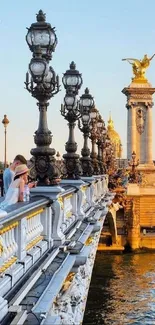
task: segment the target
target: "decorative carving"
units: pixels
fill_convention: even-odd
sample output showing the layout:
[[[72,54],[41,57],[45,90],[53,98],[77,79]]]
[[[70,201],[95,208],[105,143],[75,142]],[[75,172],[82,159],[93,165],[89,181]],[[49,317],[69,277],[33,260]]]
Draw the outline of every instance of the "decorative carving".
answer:
[[[145,128],[146,114],[146,110],[143,109],[145,108],[138,108],[136,112],[136,123],[137,129],[140,135],[141,134],[143,133]]]
[[[151,101],[152,103],[152,95],[144,94],[135,93],[130,95],[130,100],[133,99],[133,100],[136,99],[146,99]]]
[[[137,227],[140,226],[140,199],[134,199],[132,205],[132,225],[133,227]]]
[[[38,179],[39,176],[39,181],[40,185],[51,185],[56,184],[60,182],[59,176],[58,176],[60,173],[58,168],[55,162],[55,160],[54,156],[50,155],[39,155],[39,154],[35,156],[37,149],[39,152],[39,148],[35,148],[31,150],[31,152],[35,157],[34,156],[32,161],[31,159],[32,166],[30,170],[30,177],[33,179]],[[48,148],[48,150],[53,150],[50,148]]]
[[[88,177],[92,176],[93,172],[93,169],[91,161],[89,157],[83,157],[80,159],[81,161],[83,173],[84,176]]]
[[[63,156],[65,163],[65,167],[63,171],[64,172],[63,174],[64,178],[65,176],[70,179],[79,179],[82,174],[82,168],[79,159],[79,155],[78,155],[74,153],[74,156],[70,156],[68,152],[67,154],[64,154]],[[66,175],[65,173],[66,171]]]
[[[52,140],[52,136],[50,131],[47,133],[38,133],[38,131],[35,132],[34,140],[35,144],[39,146],[49,146],[51,144]]]

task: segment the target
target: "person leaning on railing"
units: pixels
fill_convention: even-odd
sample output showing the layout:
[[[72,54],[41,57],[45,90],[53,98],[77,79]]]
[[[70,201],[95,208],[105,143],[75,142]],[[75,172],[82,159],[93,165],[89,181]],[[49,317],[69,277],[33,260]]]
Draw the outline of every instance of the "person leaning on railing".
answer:
[[[4,191],[5,195],[6,194],[9,187],[14,178],[15,174],[15,171],[16,167],[22,165],[22,164],[27,165],[27,161],[24,156],[20,155],[17,155],[14,159],[13,163],[9,166],[11,167],[6,168],[3,174]],[[29,188],[31,188],[35,186],[36,185],[35,182],[32,182],[28,184]]]
[[[4,212],[7,207],[21,201],[21,202],[24,201],[24,188],[25,186],[28,182],[28,171],[29,171],[28,167],[24,164],[23,164],[16,167],[15,172],[14,180],[12,181],[6,194],[5,199],[1,202],[0,207],[0,216],[4,216]]]
[[[15,174],[15,171],[16,167],[22,164],[23,164],[27,165],[27,161],[24,156],[20,155],[17,155],[14,159],[13,163],[7,168],[5,170],[3,174],[4,190],[5,194],[6,194],[9,187],[14,178]]]

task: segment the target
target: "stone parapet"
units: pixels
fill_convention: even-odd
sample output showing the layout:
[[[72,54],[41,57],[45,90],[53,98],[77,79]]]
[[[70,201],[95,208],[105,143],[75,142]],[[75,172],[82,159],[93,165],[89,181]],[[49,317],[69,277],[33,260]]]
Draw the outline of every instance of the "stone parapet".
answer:
[[[60,315],[61,317],[61,324],[64,324],[67,318],[69,322],[71,318],[76,321],[82,321],[96,252],[102,226],[110,205],[115,194],[109,192],[107,185],[107,175],[100,176],[74,182],[62,182],[61,186],[56,186],[38,187],[31,190],[31,197],[30,202],[24,203],[18,203],[8,209],[5,217],[1,218],[0,223],[0,310],[1,308],[0,320],[1,324],[10,324],[8,320],[14,314],[14,323],[24,324],[26,319],[27,324],[32,324],[32,316],[24,306],[31,304],[29,300],[32,300],[32,311],[38,319],[44,318],[46,323],[46,318],[55,319]],[[68,284],[73,278],[72,291],[68,291]],[[64,298],[67,303],[68,309],[65,310]],[[76,274],[74,277],[70,276],[70,272]],[[6,322],[4,317],[7,313],[7,318]],[[78,297],[76,292],[79,292]],[[37,302],[35,297],[38,297]],[[64,290],[65,295],[62,294]]]

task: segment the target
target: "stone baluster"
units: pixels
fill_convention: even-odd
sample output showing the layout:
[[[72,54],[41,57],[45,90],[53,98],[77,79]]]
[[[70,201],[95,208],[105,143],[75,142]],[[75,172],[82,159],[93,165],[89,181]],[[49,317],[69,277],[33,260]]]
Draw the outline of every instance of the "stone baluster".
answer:
[[[93,181],[89,188],[89,203],[91,207],[92,205],[92,208],[95,204],[94,196],[94,192],[95,186],[94,188],[94,183]]]
[[[43,209],[39,209],[41,210],[34,212],[26,217],[27,221],[26,241],[27,244],[26,249],[27,250],[28,250],[33,247],[33,243],[35,245],[37,243],[41,240],[42,240],[42,236],[40,236],[43,230],[43,226],[41,222],[41,218],[40,215],[43,211]]]
[[[89,196],[88,192],[89,194],[89,190],[88,186],[82,186],[81,191],[82,189],[83,194],[83,198],[82,203],[83,211],[86,211],[89,206]]]
[[[73,195],[74,194],[70,194],[64,198],[64,215],[65,221],[68,217],[69,219],[72,215],[72,208],[71,199]]]
[[[103,176],[102,183],[102,199],[104,197],[107,191],[107,184],[105,176]]]
[[[93,199],[95,203],[97,200],[98,195],[97,192],[97,186],[98,180],[94,180],[96,181],[93,183],[93,189],[94,187],[93,194]]]
[[[62,231],[66,230],[75,219],[75,215],[74,217],[73,212],[72,202],[71,200],[73,196],[73,194],[70,194],[64,197],[62,197],[63,203],[63,216],[62,225],[61,227]]]
[[[85,214],[83,208],[83,204],[84,194],[82,189],[80,188],[82,187],[80,187],[77,193],[77,203],[78,201],[77,207],[78,219],[81,220],[84,218]]]
[[[19,260],[23,260],[25,258],[26,254],[26,245],[28,230],[28,223],[26,218],[25,217],[23,218],[19,221],[18,234],[18,258]]]
[[[71,198],[72,210],[73,216],[74,214],[76,221],[78,219],[77,208],[77,193],[74,193]]]
[[[65,240],[65,236],[63,233],[62,228],[62,224],[64,217],[63,219],[64,212],[64,208],[63,201],[62,197],[58,197],[57,200],[55,200],[51,207],[52,211],[52,233],[53,243],[55,247],[57,247],[62,244]]]
[[[0,230],[0,273],[3,273],[8,269],[16,262],[17,258],[18,245],[16,239],[15,233],[16,229],[18,226],[18,222],[16,222]]]
[[[42,236],[43,234],[44,239],[48,242],[48,246],[49,248],[52,247],[53,243],[52,234],[52,212],[51,207],[47,207],[41,214],[41,223],[43,227]]]
[[[102,182],[100,178],[97,183],[97,199],[100,199],[102,196]]]

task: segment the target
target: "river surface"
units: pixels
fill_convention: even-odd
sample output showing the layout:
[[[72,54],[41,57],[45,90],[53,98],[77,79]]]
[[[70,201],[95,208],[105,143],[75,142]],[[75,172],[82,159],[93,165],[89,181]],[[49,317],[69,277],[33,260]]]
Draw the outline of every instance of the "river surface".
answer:
[[[89,292],[83,325],[131,325],[155,325],[155,253],[134,254],[112,255],[100,252],[98,252],[96,258],[92,279]]]

